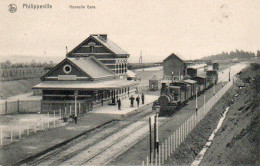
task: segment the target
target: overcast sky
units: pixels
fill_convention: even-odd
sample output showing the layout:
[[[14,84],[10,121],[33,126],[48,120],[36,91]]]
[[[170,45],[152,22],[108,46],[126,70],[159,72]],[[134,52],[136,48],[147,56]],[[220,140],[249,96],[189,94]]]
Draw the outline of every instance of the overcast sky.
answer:
[[[138,62],[141,50],[142,50],[143,62],[160,61],[167,57],[170,53],[175,53],[180,54],[183,59],[194,59],[231,50],[241,49],[256,52],[260,45],[260,0],[254,0],[172,0],[84,0],[32,0],[6,0],[0,2],[0,55],[24,55],[51,56],[65,57],[65,47],[68,46],[69,51],[76,46],[91,34],[96,33],[107,33],[109,38],[130,54],[130,62]],[[32,10],[22,8],[24,3],[31,4],[51,4],[54,8],[47,10]],[[93,10],[85,9],[70,9],[69,5],[93,5],[97,8]],[[18,8],[17,12],[11,14],[8,10],[9,3],[15,3]]]

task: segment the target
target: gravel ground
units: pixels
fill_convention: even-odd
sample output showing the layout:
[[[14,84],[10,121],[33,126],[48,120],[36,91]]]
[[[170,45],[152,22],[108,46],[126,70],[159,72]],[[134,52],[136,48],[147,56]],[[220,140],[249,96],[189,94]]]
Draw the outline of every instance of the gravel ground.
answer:
[[[21,165],[16,163],[18,163],[28,159],[28,158],[32,159],[32,157],[39,156],[39,154],[45,153],[47,149],[47,151],[51,151],[56,145],[63,144],[65,141],[73,139],[79,135],[86,132],[96,128],[102,124],[106,124],[112,121],[111,118],[104,115],[97,115],[93,114],[93,115],[84,116],[79,118],[77,124],[71,123],[67,124],[67,125],[54,128],[49,130],[39,131],[36,132],[38,133],[30,132],[30,136],[26,136],[19,140],[12,143],[8,145],[2,146],[0,152],[0,165]],[[53,123],[51,123],[50,126],[53,127]],[[46,128],[46,124],[44,127]]]
[[[172,159],[167,161],[166,164],[171,165],[177,164],[180,165],[187,164],[191,164],[191,163],[199,152],[200,150],[206,142],[211,133],[215,128],[219,119],[224,111],[227,104],[226,101],[228,101],[231,95],[229,93],[225,94],[223,98],[214,106],[209,114],[203,119],[207,119],[206,121],[202,120],[198,125],[186,139],[187,143],[183,142],[182,152],[180,150],[173,154]],[[149,137],[147,136],[123,154],[118,157],[109,164],[112,165],[140,165],[142,161],[146,159],[149,154]],[[195,109],[195,100],[188,102],[188,105],[183,108],[170,119],[172,120],[168,122],[159,127],[159,140],[163,140],[167,138],[184,122],[190,117]],[[205,92],[207,101],[212,96],[213,92],[213,88],[212,88]],[[203,94],[198,99],[198,107],[201,107],[203,103]],[[231,75],[239,70],[239,65],[235,65],[231,72]],[[228,70],[219,76],[223,79],[227,80],[227,76]],[[216,87],[216,92],[222,87],[220,82]]]
[[[91,160],[92,163],[101,162],[101,163],[107,160],[106,156],[107,157],[111,158],[109,155],[113,153],[104,154],[102,158],[96,159],[100,156],[100,152],[104,152],[110,146],[115,143],[126,135],[131,134],[128,132],[135,130],[135,128],[142,127],[144,123],[148,123],[145,121],[139,119],[143,117],[153,113],[151,109],[151,105],[143,108],[137,113],[132,115],[127,118],[120,121],[115,121],[111,123],[89,132],[78,138],[63,146],[53,150],[26,163],[28,165],[39,165],[37,164],[44,165],[75,165],[88,164],[87,161]],[[117,148],[116,147],[117,153],[125,147],[116,144]]]
[[[130,149],[112,161],[111,161],[110,165],[140,165],[143,160],[149,155],[149,138],[150,137],[146,136],[141,141],[136,144]],[[163,140],[167,138],[184,122],[194,113],[195,109],[195,100],[192,100],[183,108],[172,117],[171,118],[168,122],[164,124],[159,127],[159,140]],[[202,107],[203,103],[203,95],[200,95],[198,99],[198,108]],[[213,89],[209,89],[206,93],[206,100],[208,100],[210,96],[211,98],[213,93]],[[217,91],[221,88],[221,84],[216,85],[216,91]],[[158,119],[162,118],[164,117],[158,117],[160,118]]]

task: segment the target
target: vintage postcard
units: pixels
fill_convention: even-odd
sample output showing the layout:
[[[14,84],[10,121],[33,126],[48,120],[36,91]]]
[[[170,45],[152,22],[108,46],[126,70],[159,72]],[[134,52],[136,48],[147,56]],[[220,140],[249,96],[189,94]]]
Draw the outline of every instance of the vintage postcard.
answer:
[[[0,0],[0,7],[0,165],[119,165],[190,165],[194,166],[205,165],[259,165],[259,144],[260,72],[260,0],[254,0],[101,0]]]

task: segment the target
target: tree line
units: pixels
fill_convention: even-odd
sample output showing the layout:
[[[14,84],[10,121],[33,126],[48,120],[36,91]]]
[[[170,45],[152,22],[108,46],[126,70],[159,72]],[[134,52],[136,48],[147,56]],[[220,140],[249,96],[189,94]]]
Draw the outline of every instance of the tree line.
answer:
[[[55,66],[56,65],[52,62],[54,61],[44,62],[37,62],[34,60],[33,59],[30,63],[26,63],[20,62],[13,63],[9,60],[4,61],[6,62],[1,62],[0,65],[0,69],[6,69],[23,68],[40,68],[49,69]]]
[[[208,56],[201,59],[206,60],[222,60],[239,59],[248,59],[255,58],[255,56],[260,57],[260,50],[257,51],[257,54],[254,54],[256,53],[249,51],[251,52],[240,50],[235,50],[237,51],[225,52],[223,51],[222,53],[214,55]]]

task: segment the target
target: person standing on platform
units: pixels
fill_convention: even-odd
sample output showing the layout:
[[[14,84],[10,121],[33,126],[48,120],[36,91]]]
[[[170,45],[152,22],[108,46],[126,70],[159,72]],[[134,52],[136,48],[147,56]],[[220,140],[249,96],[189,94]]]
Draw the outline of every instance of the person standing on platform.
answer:
[[[142,104],[144,104],[144,101],[145,97],[143,93],[142,94],[141,96]]]
[[[77,114],[75,114],[74,119],[76,125],[77,123]]]
[[[117,101],[118,106],[118,110],[121,110],[121,102],[120,97]]]
[[[138,108],[139,106],[140,99],[139,94],[136,99],[137,103]]]
[[[134,107],[134,101],[135,97],[134,99],[133,95],[129,98],[131,105],[131,107]]]

